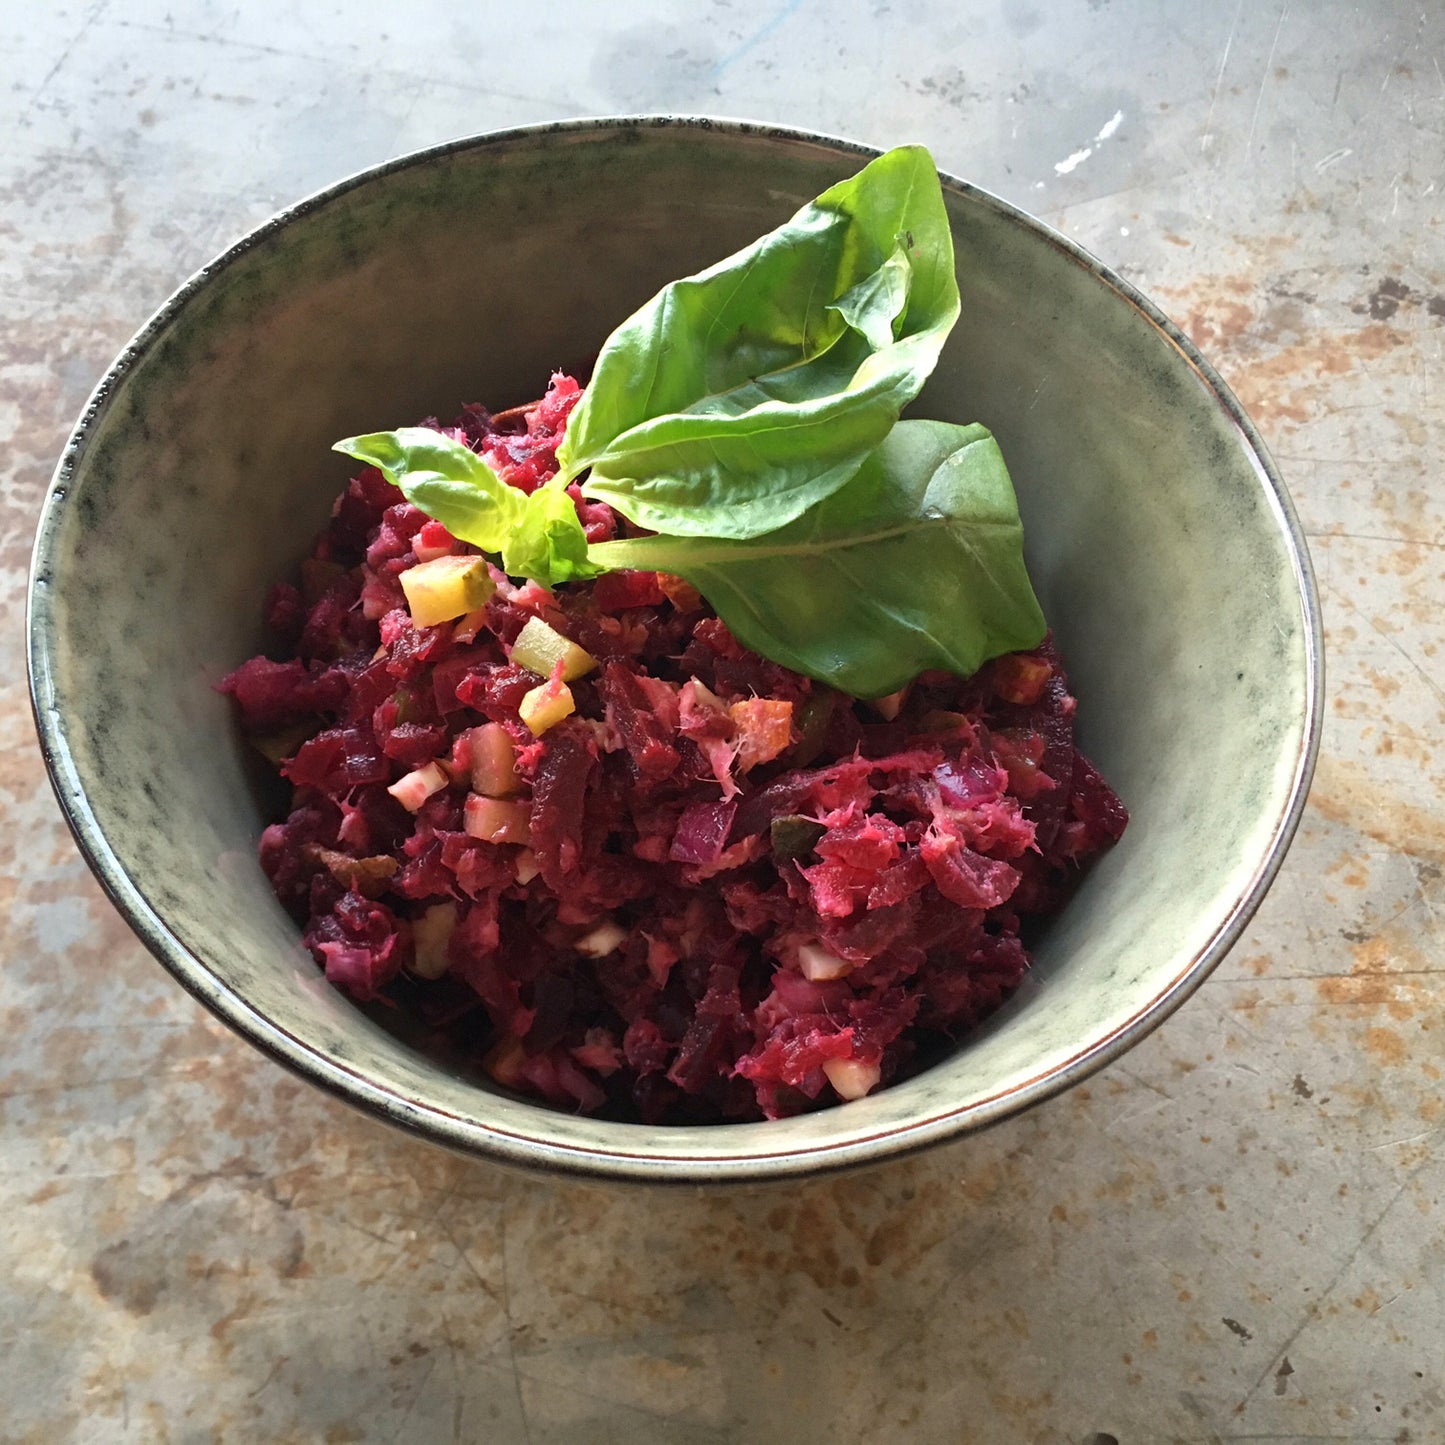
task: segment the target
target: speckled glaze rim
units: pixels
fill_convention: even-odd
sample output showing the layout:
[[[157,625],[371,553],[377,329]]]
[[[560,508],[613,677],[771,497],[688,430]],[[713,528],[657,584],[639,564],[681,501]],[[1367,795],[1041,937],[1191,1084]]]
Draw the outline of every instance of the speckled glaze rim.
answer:
[[[44,600],[71,481],[118,384],[209,281],[277,231],[375,179],[463,153],[558,135],[631,129],[691,129],[788,142],[868,159],[881,152],[856,142],[819,133],[742,120],[650,115],[577,119],[479,134],[442,143],[364,170],[307,197],[249,232],[182,284],[123,349],[99,382],[75,426],[43,502],[34,548],[27,601],[28,664],[32,705],[46,766],[66,820],[90,869],[134,931],[183,986],[216,1015],[277,1062],[363,1111],[440,1145],[494,1162],[612,1181],[752,1184],[883,1162],[962,1134],[976,1132],[1062,1092],[1122,1055],[1187,1000],[1235,944],[1277,873],[1302,816],[1319,747],[1323,708],[1323,630],[1318,594],[1305,538],[1287,491],[1253,424],[1222,379],[1159,308],[1087,251],[1027,213],[975,186],[941,172],[943,187],[1032,231],[1134,308],[1189,365],[1239,435],[1290,555],[1304,626],[1306,717],[1287,801],[1247,886],[1217,926],[1211,939],[1143,1009],[1063,1063],[971,1105],[934,1110],[913,1121],[858,1138],[786,1150],[770,1147],[767,1125],[730,1126],[730,1144],[741,1130],[757,1129],[757,1148],[706,1155],[630,1150],[625,1145],[567,1146],[507,1130],[407,1098],[328,1058],[264,1015],[215,977],[156,914],[123,868],[86,800],[56,705]]]

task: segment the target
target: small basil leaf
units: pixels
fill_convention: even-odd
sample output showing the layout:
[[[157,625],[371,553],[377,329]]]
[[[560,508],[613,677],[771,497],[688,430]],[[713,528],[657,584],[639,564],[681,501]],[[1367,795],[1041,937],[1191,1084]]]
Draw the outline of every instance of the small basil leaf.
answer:
[[[900,324],[907,304],[912,275],[906,248],[900,243],[881,267],[861,280],[837,300],[834,308],[850,327],[861,334],[876,351],[883,351],[896,340],[895,329]]]
[[[376,467],[415,505],[446,527],[454,536],[489,552],[500,553],[528,499],[523,493],[503,482],[486,462],[466,445],[430,428],[415,427],[349,438],[336,443],[333,450]]]
[[[444,525],[454,536],[502,558],[502,565],[510,575],[530,578],[547,585],[598,575],[599,568],[588,563],[586,536],[568,493],[540,490],[530,496],[504,482],[484,460],[464,444],[430,428],[405,428],[395,431],[350,438],[337,443],[332,449],[378,468],[418,508]]]
[[[558,450],[557,488],[591,468],[583,489],[644,527],[675,536],[753,537],[785,525],[848,482],[929,376],[960,309],[951,234],[936,170],[922,146],[892,150],[817,198],[781,227],[713,267],[666,287],[610,336]]]
[[[588,561],[588,544],[572,499],[568,493],[541,489],[526,498],[526,505],[503,550],[503,568],[509,575],[533,578],[550,587],[562,582],[592,578],[604,569]]]
[[[897,690],[927,669],[942,668],[966,677],[995,655],[1036,646],[1046,627],[1023,564],[1021,528],[1014,491],[995,440],[985,428],[928,421],[900,421],[847,485],[797,520],[768,535],[747,540],[655,536],[603,543],[589,553],[599,565],[668,571],[682,576],[702,593],[741,642],[766,657],[858,697],[878,697]]]

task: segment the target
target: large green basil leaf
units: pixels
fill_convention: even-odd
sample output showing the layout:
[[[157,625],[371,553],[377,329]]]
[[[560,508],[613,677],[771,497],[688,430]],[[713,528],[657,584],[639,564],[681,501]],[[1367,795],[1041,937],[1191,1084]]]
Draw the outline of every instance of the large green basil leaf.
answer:
[[[590,468],[583,490],[649,530],[676,536],[751,537],[776,530],[848,482],[929,376],[960,309],[951,235],[936,170],[926,149],[915,146],[889,151],[800,210],[790,221],[724,261],[665,288],[610,336],[558,450],[558,487]]]
[[[349,438],[336,443],[333,450],[378,468],[415,506],[445,526],[456,537],[500,557],[508,575],[531,578],[547,585],[596,576],[601,569],[587,561],[587,539],[570,497],[564,492],[539,492],[529,495],[503,481],[484,460],[463,443],[433,429],[416,427]]]
[[[605,566],[660,570],[681,575],[702,593],[740,641],[765,657],[859,697],[878,697],[896,690],[927,669],[942,668],[966,677],[992,656],[1037,645],[1046,625],[1023,564],[1021,527],[1014,491],[997,443],[984,426],[908,420],[897,424],[846,486],[785,527],[751,540],[653,536],[606,543],[590,548],[591,560]]]

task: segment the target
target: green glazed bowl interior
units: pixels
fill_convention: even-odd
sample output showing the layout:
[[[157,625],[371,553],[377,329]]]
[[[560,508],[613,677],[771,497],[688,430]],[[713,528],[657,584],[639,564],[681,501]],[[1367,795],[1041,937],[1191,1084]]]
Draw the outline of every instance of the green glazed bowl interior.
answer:
[[[945,178],[964,312],[915,414],[986,423],[997,434],[1017,485],[1033,577],[1080,699],[1080,741],[1132,810],[1129,830],[1042,938],[1027,986],[976,1035],[919,1077],[850,1105],[771,1124],[668,1128],[601,1122],[525,1103],[413,1044],[400,1025],[359,1009],[324,982],[255,862],[267,805],[217,679],[265,644],[260,613],[268,587],[294,570],[348,474],[333,439],[456,411],[473,399],[497,408],[538,395],[552,369],[584,362],[615,324],[662,285],[753,240],[873,153],[835,140],[741,124],[649,119],[572,123],[454,142],[355,177],[269,222],[187,283],[116,361],[78,425],[43,510],[31,584],[31,678],[40,733],[58,795],[90,864],[138,933],[186,987],[261,1049],[350,1102],[441,1144],[511,1163],[654,1181],[757,1180],[874,1161],[999,1120],[1071,1084],[1139,1040],[1208,975],[1261,899],[1298,819],[1313,762],[1319,715],[1319,619],[1304,544],[1285,492],[1255,433],[1215,374],[1147,301],[1073,245],[992,196]]]

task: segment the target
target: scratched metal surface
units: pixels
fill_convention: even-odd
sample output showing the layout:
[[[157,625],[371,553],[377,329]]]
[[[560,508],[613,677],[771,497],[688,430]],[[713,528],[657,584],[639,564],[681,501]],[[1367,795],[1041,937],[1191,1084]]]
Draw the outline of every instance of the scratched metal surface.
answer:
[[[12,1440],[733,1441],[1445,1440],[1445,1159],[1442,1153],[1445,643],[1445,368],[1445,13],[1438,5],[1091,0],[885,3],[463,5],[191,0],[60,0],[0,9],[0,458],[1,674],[0,1435]],[[1253,411],[1292,488],[1314,546],[1328,625],[1330,683],[1324,754],[1306,821],[1280,881],[1247,937],[1203,991],[1158,1033],[1094,1082],[986,1136],[871,1175],[743,1196],[613,1193],[513,1177],[411,1143],[309,1091],[223,1032],[140,949],[88,879],[45,787],[23,695],[22,586],[36,507],[69,424],[103,364],[176,281],[272,208],[349,170],[454,134],[567,115],[649,109],[708,111],[781,120],[886,144],[921,138],[947,168],[1034,210],[1117,266],[1181,320]]]

